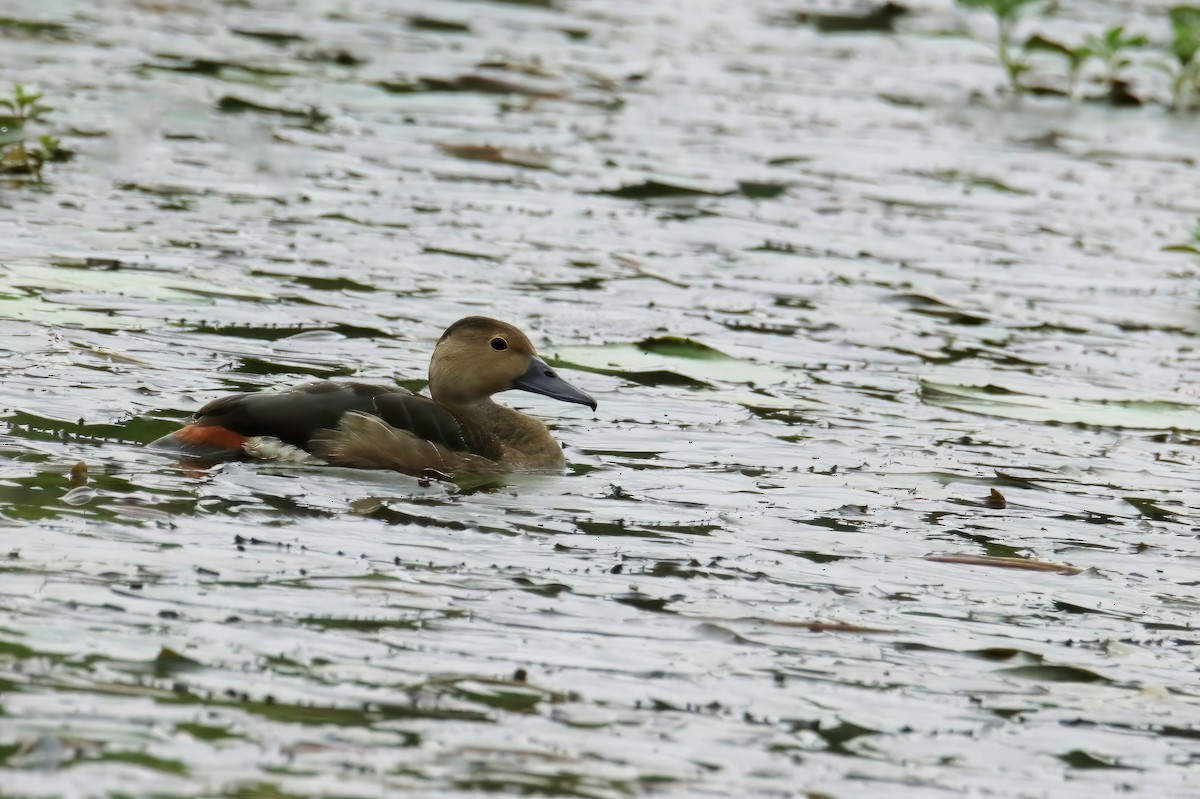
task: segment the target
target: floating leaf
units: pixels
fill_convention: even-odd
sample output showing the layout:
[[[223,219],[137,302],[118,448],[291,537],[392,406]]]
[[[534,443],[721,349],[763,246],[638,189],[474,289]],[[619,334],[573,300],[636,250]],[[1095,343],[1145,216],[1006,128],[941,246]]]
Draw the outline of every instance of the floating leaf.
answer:
[[[731,402],[755,408],[793,408],[805,404],[802,400],[763,391],[768,388],[797,386],[805,381],[803,372],[776,365],[735,358],[695,340],[673,337],[655,337],[633,344],[567,347],[558,349],[549,361],[555,366],[621,377],[641,385],[677,385],[695,389],[707,389]],[[722,384],[739,384],[755,387],[753,392],[717,391]]]
[[[160,648],[159,653],[151,664],[151,669],[155,676],[162,678],[202,668],[202,664],[195,660],[182,654],[171,648],[165,646]]]
[[[1172,511],[1162,509],[1147,499],[1132,497],[1126,497],[1124,501],[1133,506],[1145,517],[1155,521],[1178,521],[1178,514]]]
[[[184,775],[188,773],[188,767],[181,761],[156,757],[144,752],[116,751],[106,751],[92,758],[87,758],[82,762],[112,762],[129,764],[142,769],[146,769],[172,775]]]
[[[1100,758],[1080,749],[1076,749],[1056,757],[1075,769],[1117,769],[1128,768],[1106,758]]]
[[[672,357],[706,360],[730,360],[729,356],[714,348],[691,339],[680,337],[654,337],[643,340],[636,345],[638,349],[647,352]]]
[[[981,386],[966,386],[920,381],[920,397],[928,404],[965,412],[1035,422],[1051,422],[1134,429],[1157,429],[1200,430],[1200,407],[1165,401],[1143,400],[1093,400],[1047,397],[1024,394],[993,385]]]
[[[623,199],[641,200],[656,199],[673,199],[727,196],[733,192],[669,183],[651,179],[640,183],[627,185],[598,192],[600,194]]]
[[[472,31],[469,23],[451,20],[418,15],[409,18],[409,24],[413,29],[450,33],[468,33]]]
[[[783,194],[788,188],[788,184],[778,183],[772,183],[753,181],[739,181],[738,185],[740,193],[749,198],[754,199],[773,199]]]
[[[1040,682],[1063,682],[1082,683],[1109,682],[1108,678],[1090,670],[1078,667],[1071,666],[1040,664],[999,669],[997,673]]]
[[[563,91],[520,84],[483,74],[467,74],[451,78],[423,77],[416,80],[399,79],[378,81],[373,84],[386,92],[403,94],[425,92],[463,92],[487,94],[519,95],[535,99],[562,99],[567,96]]]
[[[225,95],[218,100],[217,109],[223,113],[235,114],[250,112],[264,114],[272,114],[294,119],[301,120],[309,126],[316,126],[328,120],[328,115],[314,107],[301,108],[281,106],[274,106],[231,95]]]
[[[241,739],[247,737],[239,733],[230,732],[227,728],[188,722],[182,722],[175,725],[175,729],[186,733],[199,740],[208,742],[229,739]]]
[[[43,22],[7,17],[0,17],[0,30],[6,31],[16,31],[31,36],[44,36],[50,38],[65,38],[69,30],[67,26],[57,22]]]
[[[823,33],[890,32],[894,31],[894,20],[909,13],[908,7],[889,1],[875,8],[869,8],[858,14],[848,13],[812,13],[800,12],[795,15],[795,21],[799,23],[811,22],[816,29]]]
[[[284,47],[288,45],[308,41],[305,36],[289,32],[267,31],[260,31],[245,29],[231,29],[230,32],[236,35],[263,41],[279,47]]]
[[[212,304],[214,297],[236,297],[242,299],[268,299],[263,295],[240,289],[228,282],[206,281],[193,276],[132,268],[98,269],[75,263],[46,264],[30,263],[9,263],[0,265],[0,319],[15,319],[100,329],[143,328],[160,324],[155,318],[156,303],[168,301],[193,305]],[[141,316],[113,311],[138,311]]]

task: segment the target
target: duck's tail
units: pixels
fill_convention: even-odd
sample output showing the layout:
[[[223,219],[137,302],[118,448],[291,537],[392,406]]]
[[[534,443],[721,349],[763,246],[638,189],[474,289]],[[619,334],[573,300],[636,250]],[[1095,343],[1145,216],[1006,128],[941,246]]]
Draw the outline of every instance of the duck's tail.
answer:
[[[148,444],[150,448],[172,452],[187,458],[205,460],[227,460],[245,457],[247,453],[244,448],[249,438],[230,429],[216,425],[190,424]]]

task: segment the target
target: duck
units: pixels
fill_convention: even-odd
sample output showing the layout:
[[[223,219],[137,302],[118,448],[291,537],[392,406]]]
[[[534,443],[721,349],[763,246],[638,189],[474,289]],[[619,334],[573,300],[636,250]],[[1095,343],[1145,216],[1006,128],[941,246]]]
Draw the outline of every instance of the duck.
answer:
[[[196,412],[191,423],[149,444],[153,448],[170,450],[190,459],[218,462],[233,459],[268,458],[367,469],[385,469],[416,476],[451,476],[462,473],[486,475],[517,471],[551,471],[565,468],[563,450],[542,421],[493,401],[493,395],[515,389],[597,409],[597,402],[589,395],[562,378],[537,353],[529,338],[513,324],[482,316],[468,316],[447,327],[435,346],[429,364],[429,396],[417,395],[401,387],[337,381],[311,382],[282,391],[232,394],[209,402]]]

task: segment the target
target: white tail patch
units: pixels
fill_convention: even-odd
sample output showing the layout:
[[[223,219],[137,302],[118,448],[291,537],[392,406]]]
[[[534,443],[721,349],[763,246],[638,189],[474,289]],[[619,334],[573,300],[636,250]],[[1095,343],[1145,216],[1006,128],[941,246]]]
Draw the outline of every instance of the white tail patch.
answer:
[[[324,465],[325,462],[316,456],[298,447],[285,443],[278,438],[267,436],[250,437],[243,446],[243,451],[252,457],[265,460],[271,460],[283,463],[317,465]]]

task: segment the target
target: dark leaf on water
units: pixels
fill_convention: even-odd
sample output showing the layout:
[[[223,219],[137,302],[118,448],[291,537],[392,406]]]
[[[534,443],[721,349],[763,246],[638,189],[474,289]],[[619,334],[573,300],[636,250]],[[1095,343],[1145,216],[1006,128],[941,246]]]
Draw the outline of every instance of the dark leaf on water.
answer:
[[[752,199],[773,199],[784,193],[788,189],[788,184],[758,182],[752,181],[738,181],[739,191],[744,195]]]
[[[468,23],[452,20],[419,15],[408,18],[410,27],[419,30],[447,33],[469,33],[471,29]]]
[[[1113,769],[1126,768],[1117,762],[1096,756],[1079,749],[1074,749],[1057,757],[1073,769]]]
[[[641,200],[654,199],[688,198],[705,197],[717,197],[729,195],[731,191],[718,191],[667,183],[654,180],[648,180],[641,183],[628,185],[613,189],[603,190],[597,193],[623,199]]]
[[[1154,521],[1169,522],[1178,521],[1178,514],[1173,511],[1160,508],[1152,501],[1147,499],[1134,497],[1125,497],[1124,501],[1136,508],[1140,514]]]
[[[883,4],[858,13],[834,13],[800,12],[795,14],[794,21],[801,24],[810,23],[821,33],[888,32],[893,32],[895,20],[909,13],[909,9],[903,5],[889,0]]]
[[[724,360],[730,357],[716,349],[704,344],[688,338],[668,336],[644,339],[636,344],[637,348],[643,351],[673,357],[709,360]]]

